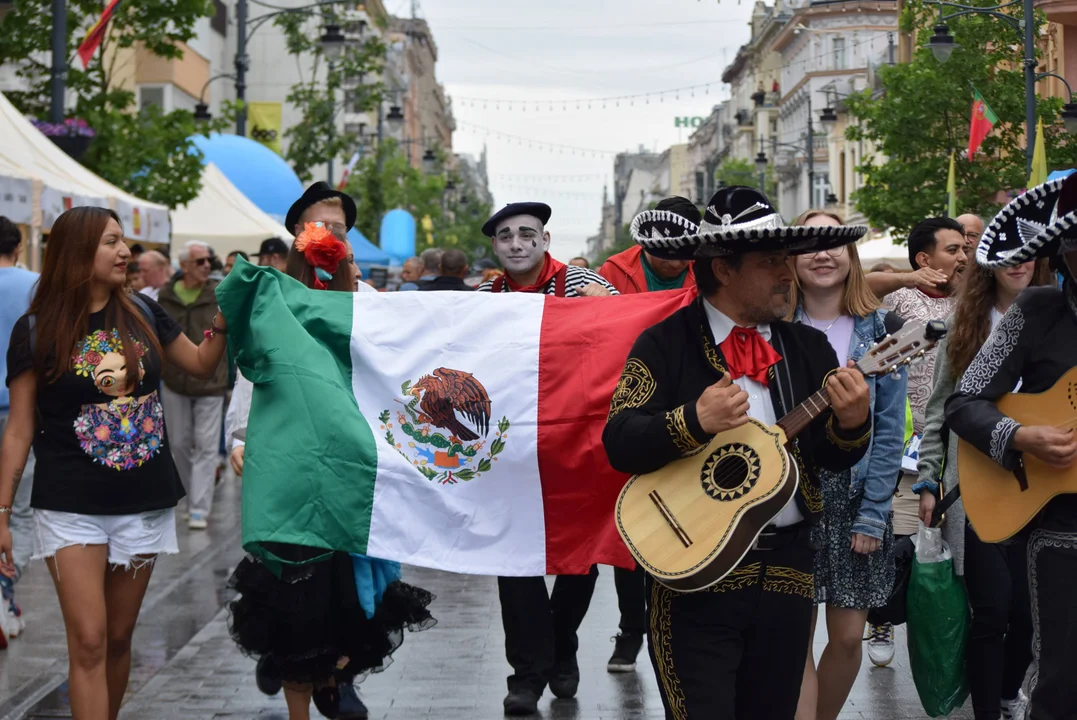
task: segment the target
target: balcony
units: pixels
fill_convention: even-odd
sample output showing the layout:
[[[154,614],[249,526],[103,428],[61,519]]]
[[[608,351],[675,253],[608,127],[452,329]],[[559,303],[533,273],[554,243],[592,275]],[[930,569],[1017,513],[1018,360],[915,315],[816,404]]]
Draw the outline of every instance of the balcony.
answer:
[[[1036,9],[1041,10],[1045,13],[1049,21],[1065,25],[1077,25],[1077,0],[1036,0],[1035,5]]]

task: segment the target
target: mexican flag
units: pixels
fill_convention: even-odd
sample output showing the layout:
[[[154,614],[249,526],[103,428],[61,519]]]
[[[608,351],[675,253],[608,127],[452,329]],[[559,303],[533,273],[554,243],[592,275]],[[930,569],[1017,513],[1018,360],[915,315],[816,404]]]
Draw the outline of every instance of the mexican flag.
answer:
[[[246,439],[242,513],[244,548],[262,558],[276,560],[269,543],[283,542],[344,551],[453,572],[513,576],[585,573],[595,562],[632,568],[632,561],[612,522],[616,499],[627,477],[610,469],[600,438],[626,355],[640,332],[694,299],[690,290],[602,298],[555,298],[537,294],[444,292],[348,293],[311,290],[279,272],[240,261],[216,292],[227,322],[229,343],[241,372],[255,384]]]
[[[978,91],[974,88],[974,100],[972,108],[968,149],[968,160],[972,161],[976,152],[994,125],[998,122],[998,118]]]

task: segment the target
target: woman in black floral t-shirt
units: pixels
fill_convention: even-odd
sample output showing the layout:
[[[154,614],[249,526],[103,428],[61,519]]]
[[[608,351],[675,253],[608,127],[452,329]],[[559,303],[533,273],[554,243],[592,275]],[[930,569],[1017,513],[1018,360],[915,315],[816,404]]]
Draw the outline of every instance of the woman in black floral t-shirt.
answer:
[[[129,256],[117,214],[105,208],[81,207],[64,212],[52,226],[38,290],[29,312],[14,326],[7,359],[11,414],[0,454],[0,573],[12,575],[12,541],[8,526],[11,502],[32,442],[37,460],[31,504],[34,509],[35,558],[44,558],[55,583],[67,632],[70,662],[69,687],[72,716],[78,720],[115,720],[128,683],[131,637],[157,554],[177,552],[174,509],[183,492],[169,449],[157,387],[164,362],[171,362],[194,376],[211,376],[225,352],[224,319],[218,313],[202,344],[196,347],[154,301],[124,291]]]

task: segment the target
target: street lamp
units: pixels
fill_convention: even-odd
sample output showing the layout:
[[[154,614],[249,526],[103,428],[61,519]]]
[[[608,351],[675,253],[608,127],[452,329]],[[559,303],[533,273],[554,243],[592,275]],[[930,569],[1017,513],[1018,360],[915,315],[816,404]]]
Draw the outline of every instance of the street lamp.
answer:
[[[393,104],[390,108],[386,116],[386,120],[390,126],[390,131],[394,133],[398,132],[402,126],[404,121],[404,116],[401,107]]]
[[[838,118],[834,108],[829,106],[829,105],[823,109],[820,114],[820,122],[825,126],[829,128],[833,127],[837,122]]]
[[[764,141],[761,135],[759,139],[760,148],[758,153],[755,158],[754,164],[759,176],[759,190],[765,194],[765,174],[768,163],[768,158],[764,151],[763,145]]]
[[[334,63],[342,57],[347,45],[347,40],[341,31],[340,26],[329,24],[325,26],[323,34],[320,39],[321,49],[328,63]]]
[[[432,148],[427,148],[422,157],[422,163],[424,172],[428,175],[432,175],[436,171],[438,159]]]
[[[212,115],[209,111],[208,105],[205,101],[205,95],[208,88],[211,83],[219,79],[226,78],[236,79],[235,75],[227,73],[222,73],[208,79],[201,90],[198,103],[196,103],[194,113],[194,121],[201,123],[205,123],[212,120]]]
[[[953,36],[949,34],[948,26],[944,24],[940,24],[935,27],[935,33],[928,42],[928,46],[936,59],[941,63],[947,62],[955,49],[960,46],[955,41]]]

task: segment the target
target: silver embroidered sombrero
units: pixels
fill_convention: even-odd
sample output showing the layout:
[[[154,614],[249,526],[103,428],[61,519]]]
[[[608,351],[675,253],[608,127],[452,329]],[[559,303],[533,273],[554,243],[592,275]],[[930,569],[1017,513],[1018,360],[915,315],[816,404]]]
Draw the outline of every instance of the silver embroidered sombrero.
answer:
[[[698,226],[682,217],[656,210],[644,211],[635,217],[630,227],[632,238],[648,252],[670,259],[691,259],[698,256],[724,256],[763,251],[784,250],[797,254],[821,251],[854,242],[865,234],[869,228],[862,226],[786,226],[765,195],[755,188],[734,186],[721,189],[712,197]]]
[[[1058,253],[1058,239],[1077,223],[1077,212],[1064,213],[1060,218],[1056,216],[1064,183],[1069,178],[1055,180],[1030,189],[1010,202],[1000,210],[983,234],[976,252],[976,264],[989,268],[1009,267],[1021,264],[1036,258]],[[1069,193],[1077,189],[1077,185],[1072,185]],[[1077,203],[1072,203],[1070,209],[1076,209]]]

